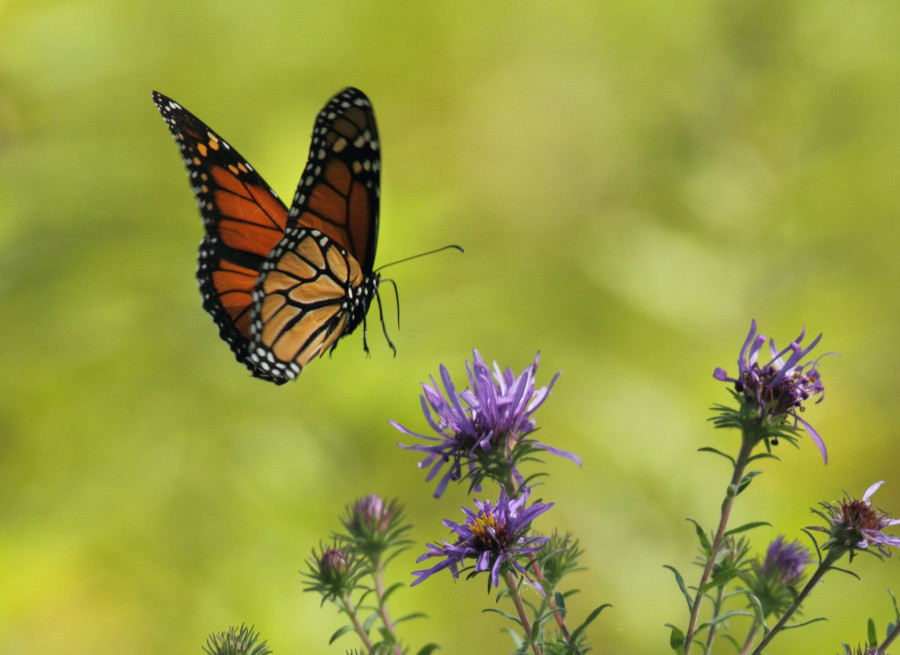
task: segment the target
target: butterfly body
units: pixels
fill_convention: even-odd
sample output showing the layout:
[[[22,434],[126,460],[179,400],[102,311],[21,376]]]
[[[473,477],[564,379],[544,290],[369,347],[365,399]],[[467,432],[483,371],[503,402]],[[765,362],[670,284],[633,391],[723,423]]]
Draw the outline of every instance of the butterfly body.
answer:
[[[334,96],[317,115],[308,161],[289,209],[242,156],[198,118],[167,97],[154,91],[154,100],[181,150],[204,223],[205,235],[199,247],[197,277],[204,305],[235,355],[256,377],[280,384],[297,377],[310,360],[336,347],[337,341],[363,323],[372,298],[377,298],[379,276],[373,270],[378,231],[380,148],[372,105],[360,90],[348,88]]]

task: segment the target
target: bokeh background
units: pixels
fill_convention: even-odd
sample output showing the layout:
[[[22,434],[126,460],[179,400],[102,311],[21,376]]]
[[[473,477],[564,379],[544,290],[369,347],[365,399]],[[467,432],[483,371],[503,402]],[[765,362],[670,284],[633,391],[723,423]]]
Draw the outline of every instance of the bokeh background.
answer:
[[[342,624],[334,609],[302,591],[299,569],[351,500],[373,491],[405,502],[417,544],[394,565],[392,581],[407,581],[425,542],[447,535],[440,518],[458,518],[466,496],[457,488],[437,502],[388,419],[423,429],[417,386],[444,362],[460,381],[472,348],[519,371],[541,350],[540,382],[564,371],[539,417],[540,439],[582,455],[584,468],[553,460],[542,497],[557,504],[537,526],[574,531],[587,549],[571,610],[579,618],[599,603],[613,604],[588,631],[599,653],[666,652],[666,622],[686,623],[685,605],[664,563],[691,575],[695,543],[689,515],[712,527],[728,474],[720,459],[695,452],[704,445],[736,450],[736,435],[713,433],[706,408],[729,397],[710,374],[718,364],[732,371],[751,318],[785,344],[805,325],[841,356],[822,360],[828,399],[806,413],[830,447],[827,467],[810,441],[780,447],[740,504],[735,521],[769,519],[775,527],[757,530],[758,545],[816,522],[808,508],[885,479],[875,504],[900,514],[897,467],[900,198],[900,4],[878,0],[701,0],[609,2],[487,2],[115,0],[0,0],[0,639],[6,653],[199,653],[208,632],[252,622],[278,653],[330,653],[358,646],[349,636],[329,648],[327,638]],[[178,153],[149,96],[154,87],[182,102],[240,149],[283,197],[290,198],[305,160],[314,114],[334,92],[351,83],[367,91],[377,111],[384,152],[380,264],[453,242],[467,252],[440,254],[389,269],[400,290],[403,323],[397,328],[392,294],[386,296],[388,328],[399,350],[395,359],[376,330],[370,331],[371,359],[364,356],[359,333],[283,388],[252,379],[219,339],[194,286],[195,255],[202,228]],[[882,630],[893,614],[887,588],[900,589],[898,562],[861,558],[852,566],[863,580],[833,574],[813,595],[805,614],[830,621],[782,635],[770,652],[833,652],[864,639],[867,616]],[[403,634],[413,650],[435,640],[448,652],[499,653],[512,649],[483,586],[440,576],[395,596],[395,614],[424,610],[432,618],[409,623]]]

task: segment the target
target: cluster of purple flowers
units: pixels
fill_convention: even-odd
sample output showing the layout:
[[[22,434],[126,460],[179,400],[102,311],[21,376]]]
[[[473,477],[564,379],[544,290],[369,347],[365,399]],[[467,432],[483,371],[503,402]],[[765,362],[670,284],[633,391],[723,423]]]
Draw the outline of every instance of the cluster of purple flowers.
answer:
[[[526,506],[530,491],[517,467],[519,454],[536,449],[567,458],[581,466],[581,461],[576,455],[533,440],[529,436],[536,428],[534,413],[544,403],[559,375],[555,375],[547,387],[537,387],[535,379],[540,353],[518,376],[509,368],[502,370],[495,362],[492,370],[475,349],[472,363],[466,363],[469,387],[458,391],[445,365],[439,366],[443,391],[434,379],[422,385],[421,404],[425,418],[436,435],[419,434],[392,420],[392,425],[402,433],[426,440],[425,444],[399,445],[403,448],[426,454],[417,466],[430,469],[426,480],[431,481],[449,464],[433,495],[440,498],[450,482],[471,478],[474,491],[480,491],[480,479],[493,478],[500,486],[499,501],[474,501],[475,509],[464,507],[466,522],[442,521],[455,535],[456,539],[428,545],[428,551],[416,561],[438,557],[443,559],[430,568],[414,572],[416,585],[440,570],[449,569],[455,579],[468,562],[472,562],[472,575],[489,570],[491,583],[497,587],[502,572],[508,567],[520,573],[523,580],[543,593],[541,585],[529,578],[520,560],[531,556],[546,544],[547,538],[530,534],[531,522],[553,505],[539,502]]]

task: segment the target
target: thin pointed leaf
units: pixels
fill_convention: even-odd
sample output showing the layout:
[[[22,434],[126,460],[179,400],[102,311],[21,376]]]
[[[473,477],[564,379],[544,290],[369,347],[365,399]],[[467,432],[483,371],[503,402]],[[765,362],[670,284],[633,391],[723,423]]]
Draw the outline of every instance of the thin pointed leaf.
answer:
[[[723,452],[711,447],[703,447],[698,449],[698,452],[708,452],[719,455],[727,459],[731,462],[732,466],[736,465],[735,459],[731,456]]]
[[[758,527],[765,526],[771,526],[771,524],[767,522],[763,521],[758,521],[745,524],[729,530],[725,532],[725,536],[729,536],[753,529]]]
[[[503,628],[503,630],[507,632],[516,647],[517,653],[523,647],[524,641],[521,636],[518,632],[510,628]]]
[[[494,608],[486,608],[482,610],[482,613],[496,613],[518,624],[519,624],[519,618],[501,610]]]
[[[703,548],[707,555],[711,552],[711,544],[705,532],[699,522],[691,517],[685,519],[694,524],[696,533],[701,544]]]
[[[783,630],[793,629],[806,626],[817,622],[827,621],[826,617],[819,617],[795,624],[786,625],[781,628]]]
[[[710,626],[716,625],[724,621],[726,621],[730,618],[736,616],[746,616],[753,617],[754,614],[745,610],[732,610],[723,614],[719,615],[705,623],[705,625]]]
[[[422,647],[417,653],[417,655],[430,655],[435,651],[441,649],[438,645],[434,643],[429,643]]]
[[[428,618],[427,614],[420,612],[414,612],[416,613],[408,614],[396,619],[392,622],[396,625],[409,620],[420,618]]]
[[[668,565],[664,565],[664,567],[672,571],[676,577],[676,581],[684,596],[687,602],[689,612],[692,612],[693,601],[691,596],[688,592],[685,585],[682,577],[678,570],[673,567]]]
[[[575,643],[580,635],[582,634],[587,627],[605,608],[613,606],[608,603],[606,603],[594,609],[588,616],[573,632],[571,636],[571,643]]]
[[[349,626],[344,626],[335,631],[329,640],[329,644],[333,643],[334,641],[344,634],[353,630],[353,627],[348,625]]]
[[[728,568],[718,573],[708,582],[700,588],[700,591],[704,593],[710,589],[721,587],[739,574],[739,570],[732,568]]]

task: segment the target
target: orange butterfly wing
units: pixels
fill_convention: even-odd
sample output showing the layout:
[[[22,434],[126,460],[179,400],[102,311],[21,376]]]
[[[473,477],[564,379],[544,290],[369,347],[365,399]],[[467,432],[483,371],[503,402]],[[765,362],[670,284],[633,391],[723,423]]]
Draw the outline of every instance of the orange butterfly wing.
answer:
[[[219,328],[221,337],[229,344],[237,359],[254,371],[246,359],[249,340],[253,289],[267,256],[283,237],[288,221],[288,210],[271,188],[241,155],[197,117],[163,94],[154,91],[153,98],[176,141],[188,170],[192,189],[197,199],[206,232],[199,249],[197,276],[205,308]]]

